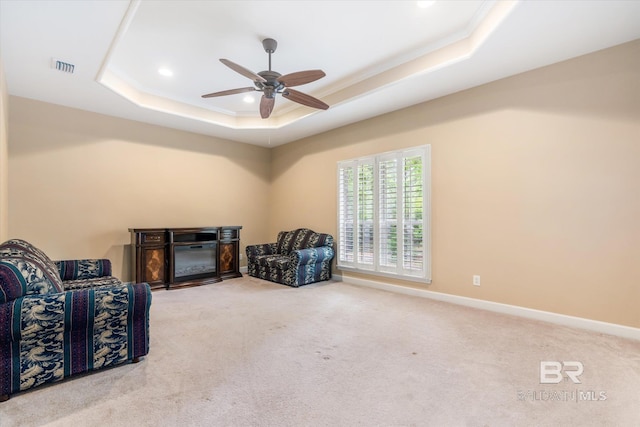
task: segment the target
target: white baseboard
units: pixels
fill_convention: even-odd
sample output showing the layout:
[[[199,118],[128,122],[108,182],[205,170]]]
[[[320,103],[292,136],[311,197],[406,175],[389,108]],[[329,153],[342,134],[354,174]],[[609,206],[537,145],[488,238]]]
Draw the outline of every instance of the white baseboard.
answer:
[[[640,341],[640,329],[627,326],[555,313],[478,299],[407,287],[369,280],[333,274],[333,279],[346,283],[379,289],[387,291],[437,300],[505,314],[513,315],[536,320],[603,333]]]
[[[239,270],[241,273],[246,274],[248,273],[248,267],[246,266],[242,266],[244,267],[240,267]]]

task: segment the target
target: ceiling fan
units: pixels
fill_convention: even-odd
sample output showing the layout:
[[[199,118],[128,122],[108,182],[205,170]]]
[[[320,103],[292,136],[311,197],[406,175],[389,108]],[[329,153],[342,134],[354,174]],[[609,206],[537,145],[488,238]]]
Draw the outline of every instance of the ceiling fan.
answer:
[[[305,84],[318,80],[326,75],[322,70],[311,70],[296,72],[284,75],[271,70],[271,55],[278,47],[275,39],[267,38],[262,41],[264,49],[269,54],[269,70],[255,73],[227,59],[219,59],[222,63],[240,74],[253,80],[255,86],[228,90],[202,95],[202,99],[254,91],[263,92],[260,104],[260,115],[264,119],[269,117],[274,107],[276,94],[280,94],[285,98],[303,105],[324,110],[328,109],[329,105],[318,99],[304,93],[289,88]]]

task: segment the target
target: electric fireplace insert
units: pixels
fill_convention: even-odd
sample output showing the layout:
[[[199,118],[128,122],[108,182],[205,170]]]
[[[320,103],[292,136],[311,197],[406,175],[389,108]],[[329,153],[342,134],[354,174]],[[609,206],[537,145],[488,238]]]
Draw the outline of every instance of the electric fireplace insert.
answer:
[[[213,281],[220,281],[217,269],[218,249],[218,229],[212,230],[182,230],[169,232],[170,266],[170,283],[185,282],[194,280],[207,279]]]

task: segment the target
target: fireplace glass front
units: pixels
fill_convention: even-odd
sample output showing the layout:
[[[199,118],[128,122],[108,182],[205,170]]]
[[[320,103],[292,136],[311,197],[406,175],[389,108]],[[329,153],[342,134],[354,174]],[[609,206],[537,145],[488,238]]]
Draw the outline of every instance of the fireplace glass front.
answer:
[[[207,244],[185,245],[173,245],[174,254],[174,281],[182,281],[210,277],[216,275],[216,243],[205,243]]]

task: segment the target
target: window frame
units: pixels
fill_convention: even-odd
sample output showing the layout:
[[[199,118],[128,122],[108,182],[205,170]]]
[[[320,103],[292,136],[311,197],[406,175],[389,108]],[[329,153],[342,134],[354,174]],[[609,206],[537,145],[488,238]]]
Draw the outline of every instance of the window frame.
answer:
[[[337,266],[340,270],[356,272],[424,283],[431,283],[431,145],[418,146],[337,162]],[[422,204],[416,207],[413,197],[410,204],[412,208],[421,209],[422,243],[418,248],[422,250],[421,262],[422,270],[412,268],[414,257],[407,261],[404,255],[406,222],[416,223],[414,219],[405,218],[403,201],[405,187],[409,180],[404,180],[406,159],[416,158],[421,157]],[[391,191],[391,199],[384,199],[388,202],[394,197],[395,219],[389,219],[389,214],[382,219],[380,190],[381,176],[380,165],[383,161],[387,164],[397,162],[391,168],[396,168],[396,188],[395,197]],[[373,184],[373,224],[367,227],[368,210],[361,210],[359,188],[360,168],[365,165],[373,165],[373,182],[368,184]],[[381,236],[389,236],[380,230],[384,219],[396,224],[396,264],[391,266],[381,264]],[[360,245],[369,230],[373,232],[373,245],[372,263],[361,262],[363,255]],[[352,186],[344,185],[350,172]],[[386,251],[384,259],[388,260],[390,253]],[[346,198],[351,189],[351,199]],[[412,234],[408,241],[415,238]],[[370,203],[368,196],[365,202]],[[342,221],[344,216],[348,221]],[[360,232],[365,232],[361,237]]]

